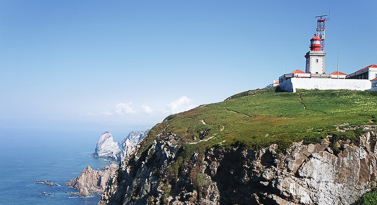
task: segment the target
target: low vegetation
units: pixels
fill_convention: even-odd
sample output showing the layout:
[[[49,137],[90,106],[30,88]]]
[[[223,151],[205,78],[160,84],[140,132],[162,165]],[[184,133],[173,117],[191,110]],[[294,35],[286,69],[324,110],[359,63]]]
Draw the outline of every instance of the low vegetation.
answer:
[[[373,205],[377,204],[377,191],[373,191],[365,194],[354,203],[352,204],[355,205]]]
[[[164,121],[152,128],[141,144],[141,152],[146,156],[146,151],[152,144],[154,140],[173,136],[179,143],[176,159],[168,168],[168,184],[178,183],[177,179],[181,171],[186,170],[187,174],[180,177],[187,177],[192,180],[192,187],[187,188],[197,190],[197,198],[204,198],[208,195],[207,190],[210,183],[207,179],[207,175],[199,171],[205,156],[205,151],[211,148],[230,148],[234,146],[258,149],[276,143],[279,147],[279,151],[282,151],[294,142],[301,141],[305,143],[316,143],[328,135],[334,153],[341,152],[337,140],[349,140],[353,143],[358,144],[358,137],[365,131],[359,126],[370,124],[376,124],[377,110],[377,92],[368,92],[340,90],[334,91],[306,90],[298,90],[297,93],[281,92],[275,88],[264,89],[244,92],[230,97],[222,102],[200,106],[191,110],[166,117]],[[179,193],[168,185],[162,187],[164,193],[163,202],[166,203],[169,196]],[[376,193],[372,192],[373,196],[365,196],[359,204],[369,204]],[[173,132],[177,135],[168,135]]]
[[[309,90],[299,90],[295,93],[281,92],[275,88],[265,89],[245,92],[232,96],[223,102],[199,106],[189,111],[169,116],[161,123],[157,124],[150,132],[148,137],[142,145],[145,151],[157,136],[163,136],[169,132],[176,133],[182,141],[185,152],[182,156],[184,160],[195,152],[203,153],[206,149],[213,147],[220,147],[243,146],[254,149],[265,147],[274,143],[278,144],[281,151],[292,143],[302,140],[306,143],[315,143],[327,135],[332,135],[348,138],[356,142],[356,136],[360,131],[351,129],[346,133],[337,131],[335,126],[344,124],[348,127],[356,127],[363,124],[375,124],[377,113],[377,92],[338,90],[331,91]]]

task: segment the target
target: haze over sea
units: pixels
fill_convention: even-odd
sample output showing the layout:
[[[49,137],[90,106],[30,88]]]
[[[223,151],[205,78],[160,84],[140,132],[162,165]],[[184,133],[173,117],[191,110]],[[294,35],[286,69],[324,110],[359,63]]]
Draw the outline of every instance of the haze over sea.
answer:
[[[2,129],[0,135],[0,154],[2,158],[0,164],[0,204],[68,204],[72,205],[93,204],[97,204],[101,195],[93,194],[88,197],[80,197],[76,195],[70,195],[70,191],[77,192],[77,190],[63,185],[69,180],[78,176],[88,164],[94,169],[103,167],[109,164],[109,161],[90,157],[94,150],[99,137],[101,133],[90,131],[44,131],[27,129],[21,130],[8,130]],[[35,183],[36,180],[50,180],[51,182],[60,184],[62,186],[50,186],[39,183]],[[127,135],[115,137],[113,132],[114,141],[119,141]],[[41,195],[44,191],[48,195]]]

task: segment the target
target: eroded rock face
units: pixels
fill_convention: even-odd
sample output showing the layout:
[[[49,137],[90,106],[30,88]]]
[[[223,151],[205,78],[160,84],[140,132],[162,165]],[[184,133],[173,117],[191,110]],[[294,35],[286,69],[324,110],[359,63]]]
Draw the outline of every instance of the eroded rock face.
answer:
[[[103,195],[99,204],[158,204],[162,203],[179,204],[350,204],[376,185],[376,175],[377,171],[376,162],[376,135],[374,131],[369,131],[359,138],[360,145],[358,146],[348,141],[339,140],[335,142],[340,151],[335,153],[331,148],[330,136],[319,143],[305,145],[301,142],[295,143],[281,154],[277,152],[278,146],[274,145],[258,150],[253,150],[242,148],[234,148],[230,150],[222,148],[208,150],[205,155],[194,153],[188,162],[176,166],[180,161],[179,157],[183,147],[179,147],[180,139],[173,133],[169,133],[165,136],[158,136],[157,140],[143,153],[133,155],[122,162],[118,174],[118,178],[112,178]]]
[[[145,136],[148,132],[150,130],[145,130],[147,131],[136,131],[130,132],[128,136],[118,143],[121,147],[122,149],[120,153],[119,154],[119,158],[121,159],[125,157],[128,157],[134,150],[136,146]]]
[[[79,195],[87,196],[91,193],[103,193],[105,189],[107,181],[114,175],[118,168],[118,165],[113,163],[109,166],[105,166],[102,171],[98,170],[94,170],[89,166],[86,167],[83,171],[77,178],[73,179],[72,179],[65,184],[67,186],[71,186],[76,189],[80,190],[78,194]]]
[[[104,132],[100,137],[97,143],[95,151],[92,156],[94,157],[98,157],[111,159],[117,161],[119,156],[119,154],[121,151],[119,148],[118,143],[113,141],[113,138],[110,132]]]
[[[105,158],[110,159],[108,160],[118,161],[125,157],[129,156],[134,150],[136,145],[143,139],[148,132],[150,130],[145,130],[147,131],[134,131],[129,133],[127,137],[125,137],[122,141],[118,142],[114,142],[112,136],[110,132],[104,132],[100,137],[97,143],[95,151],[92,155],[92,157],[96,157]]]

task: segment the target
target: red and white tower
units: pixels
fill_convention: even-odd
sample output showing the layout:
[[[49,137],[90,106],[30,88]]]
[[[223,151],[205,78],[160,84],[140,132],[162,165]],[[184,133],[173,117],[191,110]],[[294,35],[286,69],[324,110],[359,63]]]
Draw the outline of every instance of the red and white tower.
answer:
[[[311,42],[310,47],[310,51],[306,53],[305,57],[306,59],[306,73],[310,73],[312,78],[313,77],[324,77],[323,74],[327,74],[325,72],[325,57],[326,53],[324,51],[325,32],[324,27],[325,29],[325,24],[326,19],[321,18],[327,15],[322,15],[324,16],[319,16],[320,18],[317,22],[317,32],[314,36],[310,41]]]

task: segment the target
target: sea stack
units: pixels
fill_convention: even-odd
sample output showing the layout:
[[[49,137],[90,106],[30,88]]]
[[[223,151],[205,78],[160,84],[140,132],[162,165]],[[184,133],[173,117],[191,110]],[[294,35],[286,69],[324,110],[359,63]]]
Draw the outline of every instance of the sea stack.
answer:
[[[117,161],[119,155],[118,155],[121,151],[119,148],[118,143],[113,141],[113,138],[110,132],[104,132],[100,137],[97,144],[95,151],[92,155],[92,157],[106,158]]]

